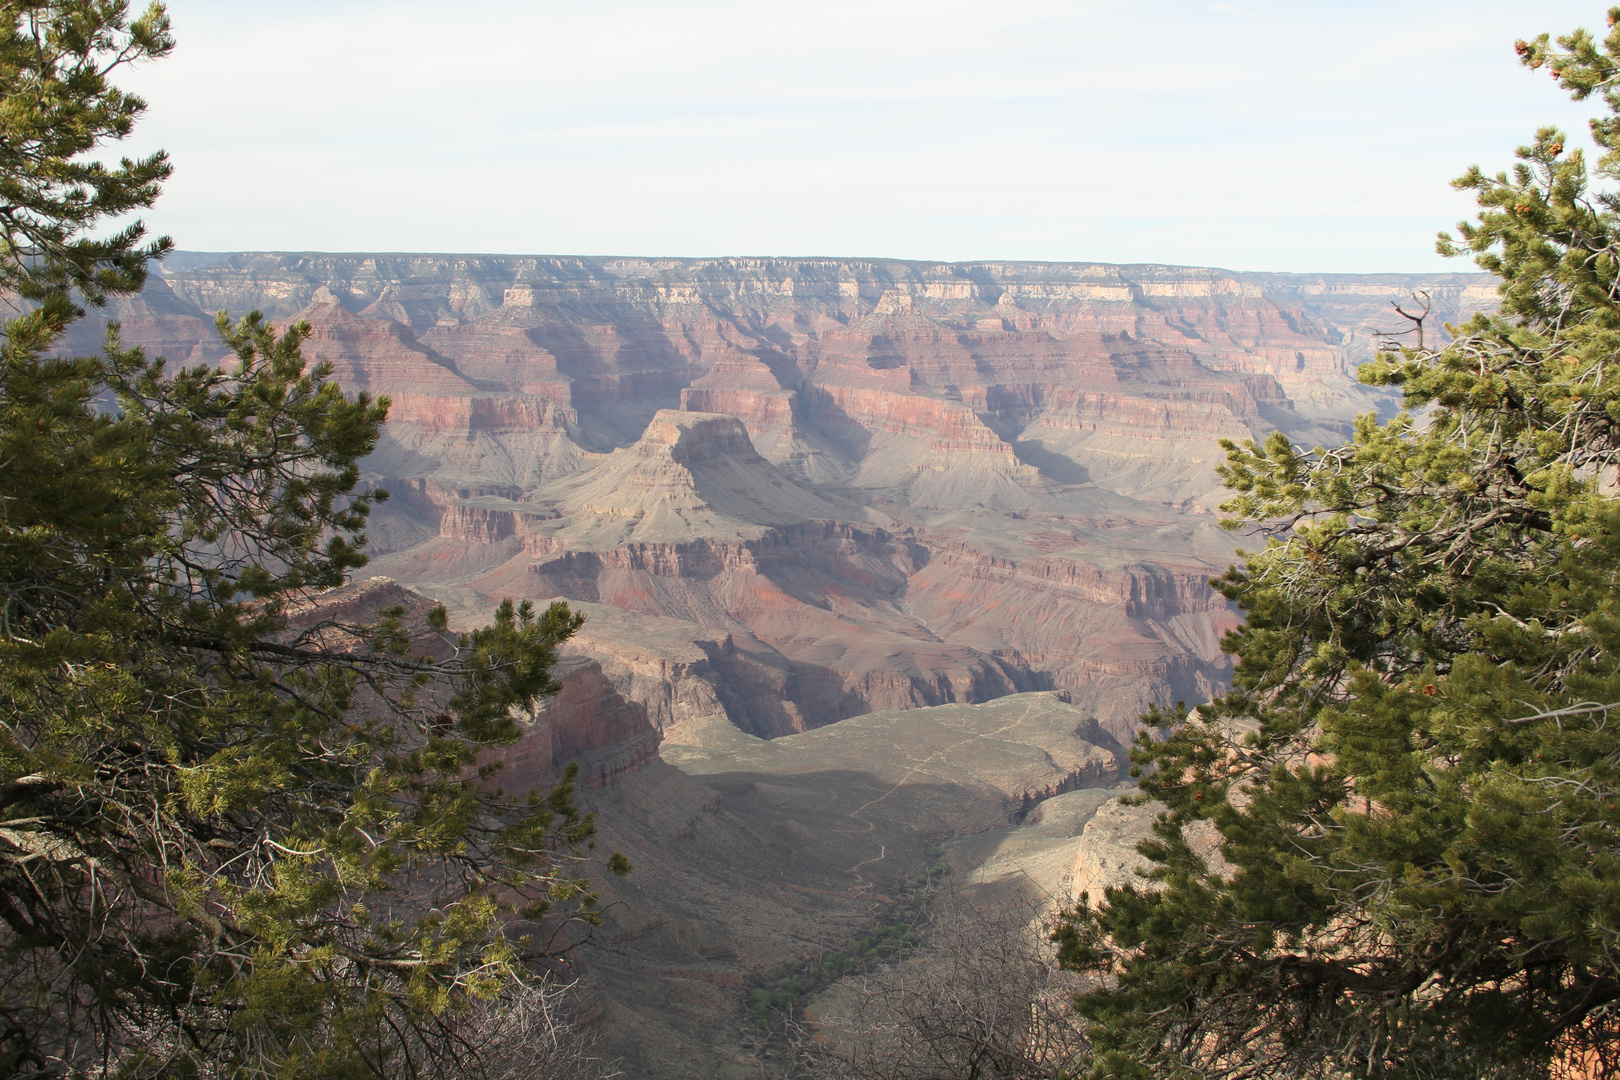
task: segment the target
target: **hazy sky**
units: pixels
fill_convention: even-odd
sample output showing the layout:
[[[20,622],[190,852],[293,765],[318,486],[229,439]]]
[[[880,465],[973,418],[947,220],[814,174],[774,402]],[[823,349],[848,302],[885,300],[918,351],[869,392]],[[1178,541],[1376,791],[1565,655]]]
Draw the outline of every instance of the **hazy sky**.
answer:
[[[782,2],[551,0],[422,2],[172,0],[178,47],[170,58],[123,78],[151,102],[133,145],[169,149],[177,171],[149,222],[187,249],[360,250],[672,255],[833,255],[913,258],[1151,261],[1248,269],[1344,271],[1471,269],[1433,255],[1433,236],[1471,209],[1447,182],[1472,162],[1499,169],[1539,125],[1555,122],[1584,133],[1589,107],[1570,104],[1547,76],[1518,67],[1514,38],[1602,24],[1604,4],[1555,0],[1284,0],[1084,2],[905,0]]]

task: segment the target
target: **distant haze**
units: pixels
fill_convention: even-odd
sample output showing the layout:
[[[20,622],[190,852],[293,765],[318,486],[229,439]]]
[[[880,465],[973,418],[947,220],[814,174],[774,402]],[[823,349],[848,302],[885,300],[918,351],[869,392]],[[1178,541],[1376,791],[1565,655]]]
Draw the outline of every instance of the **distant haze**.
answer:
[[[1447,182],[1472,163],[1502,169],[1538,126],[1554,122],[1583,135],[1591,108],[1571,104],[1544,73],[1523,71],[1512,52],[1514,38],[1602,25],[1603,4],[1490,0],[1291,0],[1086,2],[833,0],[793,4],[683,0],[389,2],[172,0],[177,52],[123,80],[152,105],[132,148],[170,150],[178,170],[149,222],[189,249],[547,252],[654,255],[829,255],[932,259],[1101,260],[1321,272],[1470,270],[1433,254],[1433,236],[1472,208]]]

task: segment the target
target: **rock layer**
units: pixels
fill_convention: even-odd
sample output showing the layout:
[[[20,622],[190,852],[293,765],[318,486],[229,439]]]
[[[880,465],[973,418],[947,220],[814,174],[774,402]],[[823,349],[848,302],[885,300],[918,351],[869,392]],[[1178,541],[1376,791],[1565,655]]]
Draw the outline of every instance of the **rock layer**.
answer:
[[[570,763],[579,766],[578,783],[587,790],[600,790],[659,760],[657,731],[648,724],[645,706],[624,699],[603,674],[599,664],[582,656],[562,657],[552,674],[561,687],[557,694],[541,699],[523,725],[519,742],[486,755],[483,762],[503,765],[495,780],[509,793],[522,795],[532,790],[543,794],[550,790]]]

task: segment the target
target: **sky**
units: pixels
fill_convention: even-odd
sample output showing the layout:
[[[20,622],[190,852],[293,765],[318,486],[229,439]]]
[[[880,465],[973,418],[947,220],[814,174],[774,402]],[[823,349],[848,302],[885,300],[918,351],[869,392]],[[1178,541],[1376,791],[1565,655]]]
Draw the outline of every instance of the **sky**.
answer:
[[[150,104],[127,149],[167,149],[176,171],[146,223],[188,250],[373,251],[682,256],[749,255],[1140,262],[1302,272],[1423,272],[1473,268],[1434,254],[1434,234],[1471,213],[1472,201],[1448,182],[1475,162],[1495,172],[1545,123],[1583,134],[1593,105],[1571,103],[1545,73],[1522,69],[1512,51],[1515,38],[1603,25],[1604,4],[1509,0],[1066,0],[777,0],[460,0],[454,5],[413,0],[170,0],[176,51],[119,79]]]

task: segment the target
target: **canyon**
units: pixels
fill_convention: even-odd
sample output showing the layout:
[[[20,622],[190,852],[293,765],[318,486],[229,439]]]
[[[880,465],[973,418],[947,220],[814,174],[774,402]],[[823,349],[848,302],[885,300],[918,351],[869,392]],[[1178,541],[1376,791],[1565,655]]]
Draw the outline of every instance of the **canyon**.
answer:
[[[391,418],[364,480],[391,493],[368,529],[373,569],[473,620],[499,598],[565,599],[589,614],[579,645],[626,696],[644,704],[666,744],[701,745],[731,728],[766,738],[804,731],[873,711],[989,701],[1011,693],[1061,689],[1123,745],[1148,703],[1204,699],[1230,677],[1218,641],[1237,616],[1206,582],[1233,559],[1234,538],[1217,527],[1219,441],[1283,431],[1300,444],[1340,441],[1352,416],[1392,405],[1354,377],[1383,332],[1406,324],[1390,307],[1424,290],[1433,308],[1428,331],[1495,300],[1484,275],[1284,275],[1156,266],[824,259],[688,259],[176,252],[142,292],[105,310],[126,341],[183,363],[224,359],[212,315],[261,311],[273,324],[309,323],[304,353],[347,389],[389,397]],[[103,321],[95,316],[75,328],[77,348],[95,348]]]
[[[349,391],[388,396],[391,415],[362,483],[389,492],[368,527],[371,579],[320,599],[323,605],[443,605],[457,630],[484,624],[500,599],[563,600],[587,617],[557,672],[563,689],[526,719],[524,739],[502,752],[502,784],[544,789],[574,760],[605,847],[626,852],[638,871],[604,883],[606,948],[581,958],[587,1016],[631,1076],[743,1077],[781,1071],[742,1003],[773,969],[839,948],[939,887],[929,868],[948,864],[954,889],[1056,904],[1131,878],[1151,809],[1120,806],[1128,746],[1148,705],[1204,701],[1231,679],[1220,639],[1241,617],[1207,582],[1238,558],[1244,538],[1219,528],[1221,442],[1281,432],[1304,446],[1344,441],[1356,414],[1393,412],[1399,402],[1356,381],[1355,368],[1407,322],[1391,305],[1428,305],[1427,335],[1496,302],[1486,275],[1288,275],[1168,266],[809,258],[712,259],[177,252],[147,286],[72,328],[73,349],[98,349],[106,320],[119,323],[121,340],[183,364],[226,362],[213,317],[260,311],[277,327],[308,323],[304,354]]]

